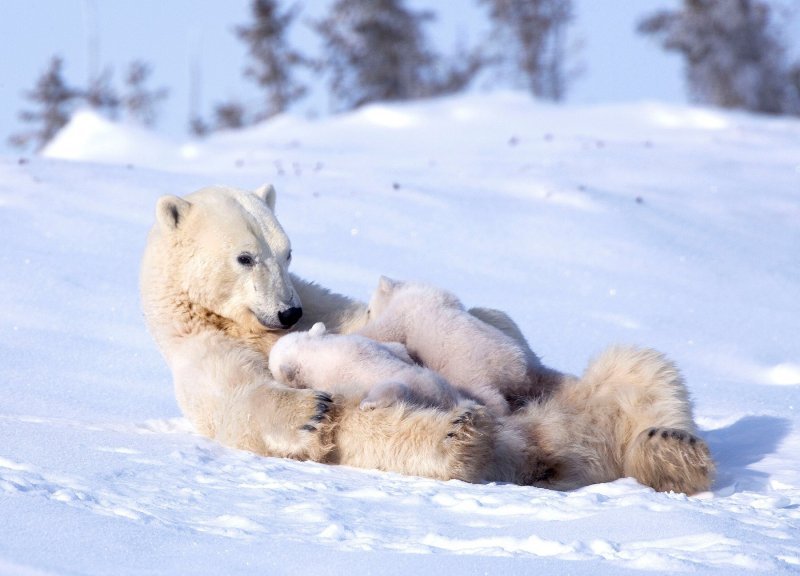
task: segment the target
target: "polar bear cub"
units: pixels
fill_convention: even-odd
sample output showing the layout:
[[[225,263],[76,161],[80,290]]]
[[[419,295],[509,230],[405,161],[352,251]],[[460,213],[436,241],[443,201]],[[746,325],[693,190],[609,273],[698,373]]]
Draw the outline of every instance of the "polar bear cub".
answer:
[[[450,409],[456,406],[462,399],[455,389],[440,375],[415,363],[401,343],[381,343],[356,334],[346,335],[330,334],[323,323],[318,322],[307,332],[297,332],[281,337],[270,351],[269,366],[274,378],[284,385],[295,388],[308,388],[333,394],[363,397],[360,407],[364,409],[387,407],[399,402]]]
[[[454,294],[422,283],[400,282],[382,276],[369,304],[367,324],[358,333],[376,340],[401,342],[414,359],[440,374],[460,391],[479,400],[499,416],[508,413],[510,407],[516,408],[533,398],[542,396],[557,380],[554,372],[544,367],[522,338],[514,338],[469,313]]]

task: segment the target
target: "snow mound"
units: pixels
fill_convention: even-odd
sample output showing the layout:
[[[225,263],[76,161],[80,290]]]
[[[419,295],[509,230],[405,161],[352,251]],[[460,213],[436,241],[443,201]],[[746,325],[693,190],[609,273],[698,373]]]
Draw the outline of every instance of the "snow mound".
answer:
[[[187,144],[175,144],[133,126],[115,125],[86,112],[76,116],[39,159],[0,159],[0,448],[0,574],[305,574],[309,573],[440,574],[637,574],[659,572],[796,574],[800,568],[800,268],[800,121],[651,103],[594,107],[554,107],[511,92],[372,107],[316,122],[290,116]],[[590,357],[614,342],[660,348],[681,367],[695,402],[697,420],[719,466],[712,492],[696,496],[656,493],[628,478],[564,493],[519,486],[446,482],[269,458],[232,450],[194,434],[176,406],[168,371],[143,324],[136,286],[139,263],[157,197],[218,183],[254,188],[267,181],[276,184],[280,220],[292,239],[295,272],[337,291],[367,299],[380,275],[431,282],[454,291],[469,305],[506,309],[548,365],[579,374]]]
[[[175,164],[181,157],[176,146],[172,143],[139,126],[112,122],[90,110],[82,110],[75,113],[68,123],[41,152],[44,157],[56,159],[122,164],[134,163],[138,165],[163,167]]]

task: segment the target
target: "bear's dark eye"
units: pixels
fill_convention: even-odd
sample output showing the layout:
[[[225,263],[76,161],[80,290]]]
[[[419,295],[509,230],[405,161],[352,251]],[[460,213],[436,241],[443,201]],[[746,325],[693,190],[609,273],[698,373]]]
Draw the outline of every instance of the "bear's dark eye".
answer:
[[[247,267],[253,267],[255,264],[255,259],[251,254],[247,253],[241,253],[237,258],[237,262],[241,265]]]
[[[292,252],[290,249],[287,256],[287,262],[291,262],[292,258]]]

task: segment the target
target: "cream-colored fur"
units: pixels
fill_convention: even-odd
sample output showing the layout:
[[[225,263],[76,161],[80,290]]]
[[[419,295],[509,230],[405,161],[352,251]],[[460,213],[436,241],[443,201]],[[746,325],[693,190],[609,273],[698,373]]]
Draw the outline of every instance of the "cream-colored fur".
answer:
[[[281,314],[302,306],[302,318],[294,326],[304,330],[321,321],[336,332],[352,332],[366,321],[365,306],[289,274],[290,242],[274,215],[275,192],[270,186],[253,193],[222,187],[204,188],[184,199],[172,196],[161,197],[156,208],[156,222],[150,233],[141,268],[141,302],[150,329],[172,371],[176,396],[180,407],[199,432],[229,445],[265,455],[317,460],[447,479],[483,480],[493,444],[493,424],[480,408],[458,407],[451,410],[427,409],[414,410],[403,404],[364,412],[358,408],[359,398],[333,397],[315,390],[287,388],[271,379],[268,363],[269,349],[286,331],[281,329]]]
[[[498,475],[509,481],[563,489],[630,476],[657,489],[694,493],[709,489],[715,468],[706,444],[697,437],[685,385],[675,366],[654,350],[628,347],[613,347],[592,361],[581,379],[566,376],[557,390],[544,401],[531,403],[508,419],[508,429],[516,431],[517,437],[510,433],[512,446],[522,444],[518,437],[523,437],[533,451],[527,467],[515,467],[499,462]],[[541,474],[538,478],[529,476],[532,471]]]
[[[362,409],[385,407],[401,402],[417,405],[452,409],[464,398],[440,375],[415,363],[401,343],[381,343],[356,334],[340,335],[327,333],[323,323],[317,323],[308,332],[296,332],[280,338],[270,351],[269,366],[274,378],[282,384],[296,388],[310,388],[328,393],[363,398],[360,405]]]
[[[510,335],[469,313],[454,294],[433,286],[419,283],[395,281],[382,276],[369,304],[367,324],[358,332],[379,341],[395,341],[404,344],[411,355],[425,366],[439,373],[460,391],[481,401],[497,416],[507,415],[512,407],[521,406],[533,399],[544,396],[559,381],[555,374],[544,367],[520,334]],[[491,317],[512,331],[515,325],[497,314]]]
[[[461,405],[452,410],[416,407],[403,403],[373,410],[360,410],[358,395],[331,396],[321,391],[285,387],[271,379],[267,358],[273,345],[286,332],[281,325],[293,322],[296,329],[307,330],[316,322],[324,322],[333,333],[353,333],[367,321],[366,306],[289,274],[290,242],[274,215],[275,193],[269,186],[252,193],[221,187],[205,188],[183,199],[169,195],[159,200],[140,271],[142,304],[150,330],[172,371],[177,402],[198,431],[223,443],[265,455],[307,459],[447,479],[455,478],[467,481],[504,481],[565,489],[629,475],[657,489],[692,493],[709,488],[714,466],[705,444],[696,436],[685,386],[674,366],[655,351],[614,347],[592,362],[581,379],[541,368],[554,385],[539,399],[500,417],[480,407]],[[476,308],[470,313],[524,344],[524,337],[506,314]],[[294,308],[302,307],[299,322]]]

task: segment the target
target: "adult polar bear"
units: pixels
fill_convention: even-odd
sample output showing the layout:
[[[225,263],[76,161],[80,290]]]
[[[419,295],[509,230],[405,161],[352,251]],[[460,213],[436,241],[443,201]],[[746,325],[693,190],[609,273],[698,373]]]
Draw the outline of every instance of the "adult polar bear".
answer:
[[[400,404],[369,411],[359,410],[359,398],[335,397],[311,390],[287,388],[271,379],[267,360],[271,346],[290,328],[307,329],[320,320],[333,332],[350,333],[366,324],[366,306],[289,274],[290,243],[274,214],[275,190],[267,185],[252,193],[225,187],[207,187],[185,197],[160,197],[142,263],[141,278],[142,303],[147,323],[173,374],[176,396],[182,410],[199,432],[226,444],[265,455],[330,462],[443,479],[457,478],[467,481],[504,481],[563,489],[630,476],[657,489],[695,493],[709,488],[714,468],[706,444],[696,436],[686,389],[674,365],[652,350],[613,347],[593,362],[581,379],[544,369],[558,380],[551,394],[506,416],[488,413],[485,408],[464,405],[449,411]],[[473,314],[525,343],[522,334],[504,312],[475,308]]]

